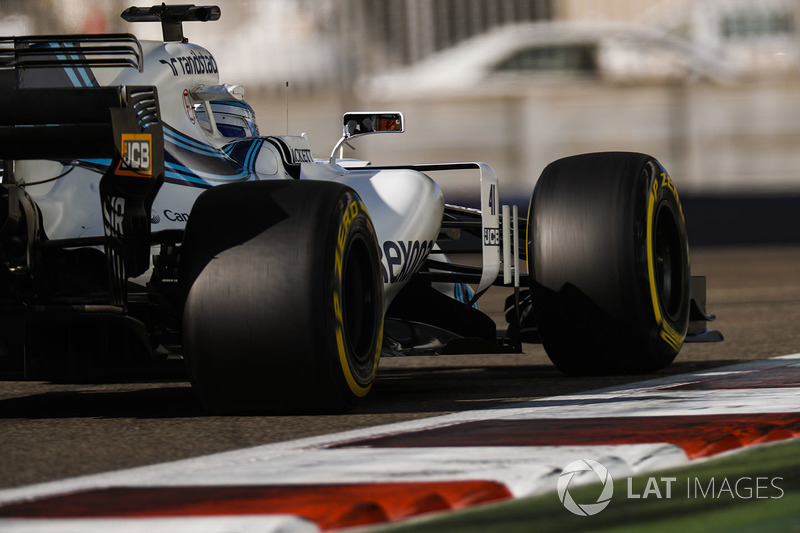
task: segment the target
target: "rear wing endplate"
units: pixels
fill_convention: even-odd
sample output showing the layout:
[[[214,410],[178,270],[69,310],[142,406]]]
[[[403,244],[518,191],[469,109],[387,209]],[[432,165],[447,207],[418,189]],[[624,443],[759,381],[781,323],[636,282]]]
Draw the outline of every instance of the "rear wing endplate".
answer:
[[[0,160],[4,161],[4,181],[13,188],[13,159],[47,159],[67,161],[84,158],[110,160],[108,168],[99,182],[105,235],[105,245],[112,282],[112,298],[115,304],[124,305],[126,278],[141,274],[149,268],[150,254],[150,212],[154,198],[164,180],[164,144],[156,88],[151,86],[36,89],[0,89]]]

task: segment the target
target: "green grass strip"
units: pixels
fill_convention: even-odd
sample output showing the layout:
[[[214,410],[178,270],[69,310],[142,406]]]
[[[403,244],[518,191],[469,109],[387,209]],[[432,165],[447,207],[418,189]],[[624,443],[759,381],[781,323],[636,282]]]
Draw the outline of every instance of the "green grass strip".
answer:
[[[800,531],[800,438],[779,443],[759,446],[738,453],[669,470],[633,477],[614,480],[614,495],[608,507],[594,516],[576,516],[565,509],[556,493],[555,480],[552,492],[535,497],[510,501],[452,513],[411,520],[380,528],[374,531],[397,533],[492,532],[614,531],[619,532],[727,532]],[[600,484],[569,488],[573,499],[580,503],[593,503],[600,494]],[[670,499],[665,496],[668,483],[671,489]],[[661,478],[676,478],[671,483]],[[629,499],[629,494],[641,496]]]

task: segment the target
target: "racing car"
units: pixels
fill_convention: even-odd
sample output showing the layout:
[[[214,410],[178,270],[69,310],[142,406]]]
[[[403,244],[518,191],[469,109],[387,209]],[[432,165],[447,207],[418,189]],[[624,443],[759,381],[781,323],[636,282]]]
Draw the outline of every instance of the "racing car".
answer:
[[[344,112],[341,138],[327,157],[315,157],[305,136],[262,135],[241,86],[221,83],[214,55],[183,37],[183,23],[218,20],[218,6],[163,5],[130,8],[121,13],[124,21],[161,23],[163,41],[141,41],[131,34],[0,37],[0,150],[3,162],[0,192],[0,367],[4,374],[39,379],[59,379],[181,360],[200,401],[213,412],[349,409],[370,392],[381,356],[522,352],[523,342],[541,342],[555,365],[568,374],[642,373],[669,366],[685,342],[721,340],[721,335],[706,328],[705,277],[691,275],[684,217],[674,182],[661,164],[648,154],[612,152],[576,155],[550,163],[539,177],[524,217],[515,206],[499,206],[498,180],[490,164],[478,162],[381,166],[343,156],[342,145],[365,135],[404,132],[405,117],[396,111]],[[480,182],[479,209],[449,204],[432,175],[470,169]],[[478,306],[479,299],[494,286],[507,287],[507,326],[500,329]]]

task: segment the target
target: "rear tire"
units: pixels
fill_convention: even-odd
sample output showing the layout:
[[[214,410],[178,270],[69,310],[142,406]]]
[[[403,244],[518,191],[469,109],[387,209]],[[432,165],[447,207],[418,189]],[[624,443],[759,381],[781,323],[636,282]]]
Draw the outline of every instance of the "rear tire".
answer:
[[[528,268],[531,273],[532,302],[537,326],[547,354],[559,369],[570,374],[640,373],[664,368],[674,360],[685,339],[689,318],[690,269],[684,218],[676,190],[664,168],[649,155],[629,153],[598,153],[570,157],[552,163],[544,171],[533,193],[528,220]]]
[[[196,202],[187,225],[182,278],[188,292],[183,319],[184,348],[191,381],[203,405],[216,412],[308,411],[336,411],[351,408],[372,388],[382,344],[383,312],[383,287],[377,242],[372,222],[363,203],[353,190],[336,182],[253,182],[221,186],[204,193]]]

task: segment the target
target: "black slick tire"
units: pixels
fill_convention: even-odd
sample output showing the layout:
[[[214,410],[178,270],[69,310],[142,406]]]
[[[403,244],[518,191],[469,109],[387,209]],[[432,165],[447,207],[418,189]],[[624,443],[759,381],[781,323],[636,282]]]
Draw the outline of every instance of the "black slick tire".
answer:
[[[213,412],[330,412],[352,408],[372,387],[380,354],[383,331],[383,287],[377,242],[372,222],[362,201],[352,189],[338,183],[307,181],[230,184],[206,191],[195,204],[186,230],[181,277],[187,292],[183,322],[184,349],[191,381],[201,402]]]
[[[569,374],[643,373],[663,368],[673,361],[684,342],[689,320],[690,280],[689,254],[684,219],[678,195],[666,170],[651,156],[633,153],[596,153],[565,158],[552,163],[544,170],[532,196],[528,220],[528,267],[531,274],[532,301],[537,327],[547,354],[558,368]]]

